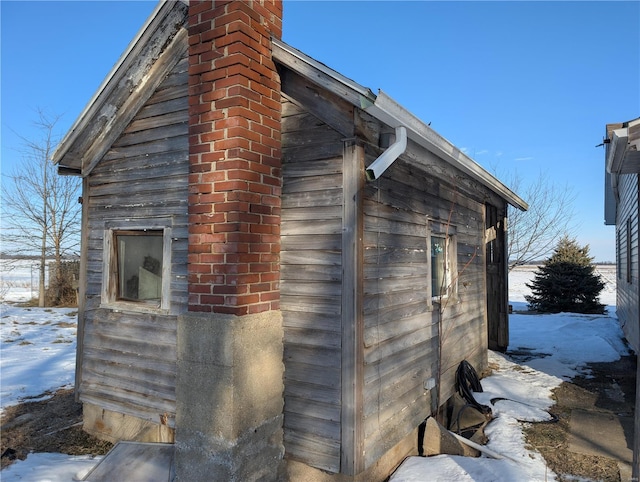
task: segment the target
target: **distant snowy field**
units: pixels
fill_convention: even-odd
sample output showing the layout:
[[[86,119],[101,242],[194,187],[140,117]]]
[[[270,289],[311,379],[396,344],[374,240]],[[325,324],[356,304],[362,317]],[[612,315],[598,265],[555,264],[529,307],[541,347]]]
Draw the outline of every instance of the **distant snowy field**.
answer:
[[[521,310],[526,309],[526,304],[525,295],[531,295],[531,291],[525,284],[532,282],[537,267],[532,265],[527,266],[520,266],[511,271],[509,275],[509,299],[511,304],[514,305],[514,309]],[[600,302],[608,306],[615,307],[616,301],[616,269],[615,265],[597,265],[595,271],[605,283],[605,287],[600,296]],[[614,313],[615,308],[609,310],[610,315]]]
[[[65,387],[72,387],[74,378],[77,322],[77,309],[24,307],[17,306],[13,303],[28,301],[37,294],[37,269],[33,269],[34,263],[30,261],[14,262],[8,265],[3,260],[0,265],[0,344],[0,392],[1,408],[10,405]]]
[[[533,316],[517,313],[526,309],[525,295],[531,292],[525,285],[533,279],[535,267],[520,267],[511,272],[509,278],[509,300],[515,311],[510,317],[510,347],[551,355],[531,360],[525,365],[519,365],[503,354],[489,352],[489,360],[496,368],[492,375],[482,380],[484,391],[476,397],[480,403],[490,404],[491,398],[502,397],[526,403],[497,403],[491,407],[495,418],[487,428],[486,433],[490,439],[487,448],[506,457],[499,459],[483,456],[478,459],[443,455],[427,458],[410,456],[391,477],[390,482],[465,481],[475,482],[550,481],[557,480],[540,455],[526,448],[521,424],[516,419],[545,420],[547,410],[552,404],[551,391],[564,380],[569,380],[579,374],[588,374],[586,364],[597,361],[614,361],[629,352],[615,317],[615,266],[599,266],[597,270],[607,284],[599,300],[609,308],[607,315],[581,315],[566,313]],[[0,261],[0,398],[2,408],[52,392],[60,388],[74,386],[77,309],[22,308],[15,303],[29,300],[37,291],[37,277],[33,276],[33,262],[23,262],[10,270]],[[81,479],[100,459],[86,456],[76,457],[60,454],[39,454],[32,454],[24,461],[18,461],[0,473],[2,482],[69,482]]]

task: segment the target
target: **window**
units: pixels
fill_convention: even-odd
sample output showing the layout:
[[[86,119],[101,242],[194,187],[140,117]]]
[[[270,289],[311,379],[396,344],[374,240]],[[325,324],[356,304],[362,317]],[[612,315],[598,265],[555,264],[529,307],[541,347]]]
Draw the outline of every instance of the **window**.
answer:
[[[161,298],[162,278],[162,231],[152,231],[141,233],[133,231],[124,231],[122,232],[115,232],[117,277],[118,277],[116,296],[118,300],[140,301],[155,300],[159,302]]]
[[[447,289],[451,282],[450,269],[448,256],[446,256],[448,239],[444,236],[431,236],[431,294],[433,298],[442,295],[446,295]]]
[[[617,240],[616,261],[617,265],[616,267],[617,277],[618,281],[622,279],[622,250],[621,246],[622,244],[621,240],[622,236],[620,229],[617,229]]]
[[[455,227],[451,226],[447,226],[432,221],[430,224],[430,233],[428,239],[430,258],[430,271],[431,275],[430,284],[431,298],[435,301],[445,298],[455,296],[457,291],[456,258],[456,244]]]
[[[138,229],[105,229],[105,238],[102,304],[108,307],[138,311],[163,311],[168,309],[170,251],[170,228],[159,228],[151,227]]]

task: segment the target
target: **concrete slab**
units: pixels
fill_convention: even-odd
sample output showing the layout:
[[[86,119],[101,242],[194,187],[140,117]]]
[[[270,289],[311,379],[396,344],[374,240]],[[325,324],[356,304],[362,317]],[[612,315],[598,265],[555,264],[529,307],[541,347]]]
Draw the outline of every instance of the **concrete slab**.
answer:
[[[577,409],[571,410],[569,441],[569,451],[577,453],[607,457],[624,463],[631,464],[633,459],[633,453],[625,436],[624,424],[633,424],[633,419],[629,417],[621,417],[611,412],[592,411]]]
[[[118,442],[104,458],[91,470],[83,480],[93,482],[133,481],[140,482],[154,482],[171,481],[173,477],[174,444],[127,442]]]

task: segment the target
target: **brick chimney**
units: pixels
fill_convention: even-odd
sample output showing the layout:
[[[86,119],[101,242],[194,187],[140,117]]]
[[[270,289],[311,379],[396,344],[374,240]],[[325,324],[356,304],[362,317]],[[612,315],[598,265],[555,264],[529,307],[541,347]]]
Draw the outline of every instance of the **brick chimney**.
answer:
[[[189,250],[188,255],[189,311],[178,315],[177,344],[175,461],[176,481],[211,480],[239,481],[248,480],[278,481],[283,467],[283,339],[282,316],[279,307],[279,276],[281,189],[281,124],[280,81],[271,56],[271,38],[282,36],[282,2],[274,0],[189,1],[188,39],[189,43]]]
[[[241,316],[279,309],[279,274],[281,185],[281,126],[280,80],[271,56],[271,36],[282,37],[282,2],[277,0],[213,1],[189,1],[189,208],[189,246],[188,265],[189,287],[189,312],[222,313]]]

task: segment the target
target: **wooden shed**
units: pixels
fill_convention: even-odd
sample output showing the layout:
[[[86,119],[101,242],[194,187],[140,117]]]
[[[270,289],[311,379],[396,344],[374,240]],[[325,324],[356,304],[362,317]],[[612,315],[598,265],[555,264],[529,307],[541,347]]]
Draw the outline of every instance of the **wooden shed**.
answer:
[[[640,353],[640,246],[639,241],[640,187],[640,117],[631,121],[606,125],[605,156],[605,224],[616,226],[616,261],[617,265],[616,302],[616,314],[627,339],[636,353]],[[634,477],[639,477],[640,427],[640,396],[637,396],[634,453]],[[637,378],[640,382],[640,365]]]
[[[506,220],[508,204],[524,210],[527,204],[486,170],[383,92],[375,93],[281,41],[281,2],[161,2],[54,153],[61,172],[83,177],[83,235],[76,388],[84,407],[84,429],[105,439],[176,442],[176,450],[199,460],[200,471],[178,463],[178,479],[195,480],[213,472],[205,466],[221,436],[244,450],[244,433],[259,434],[267,419],[280,438],[284,461],[264,480],[311,478],[316,469],[346,480],[383,480],[408,453],[415,453],[417,427],[454,393],[454,370],[466,359],[480,372],[487,367],[487,349],[506,349],[508,342]],[[242,340],[244,327],[263,324],[282,344],[275,363],[272,346],[259,345],[268,335]],[[207,427],[191,413],[206,414],[211,402],[229,409],[230,428],[215,414]],[[274,391],[266,403],[249,401],[254,383]],[[252,479],[241,461],[231,480]],[[246,418],[267,405],[274,409],[262,417]],[[216,378],[221,371],[230,376],[211,384],[203,374]],[[240,319],[241,329],[219,335]],[[229,388],[231,402],[218,399]]]

